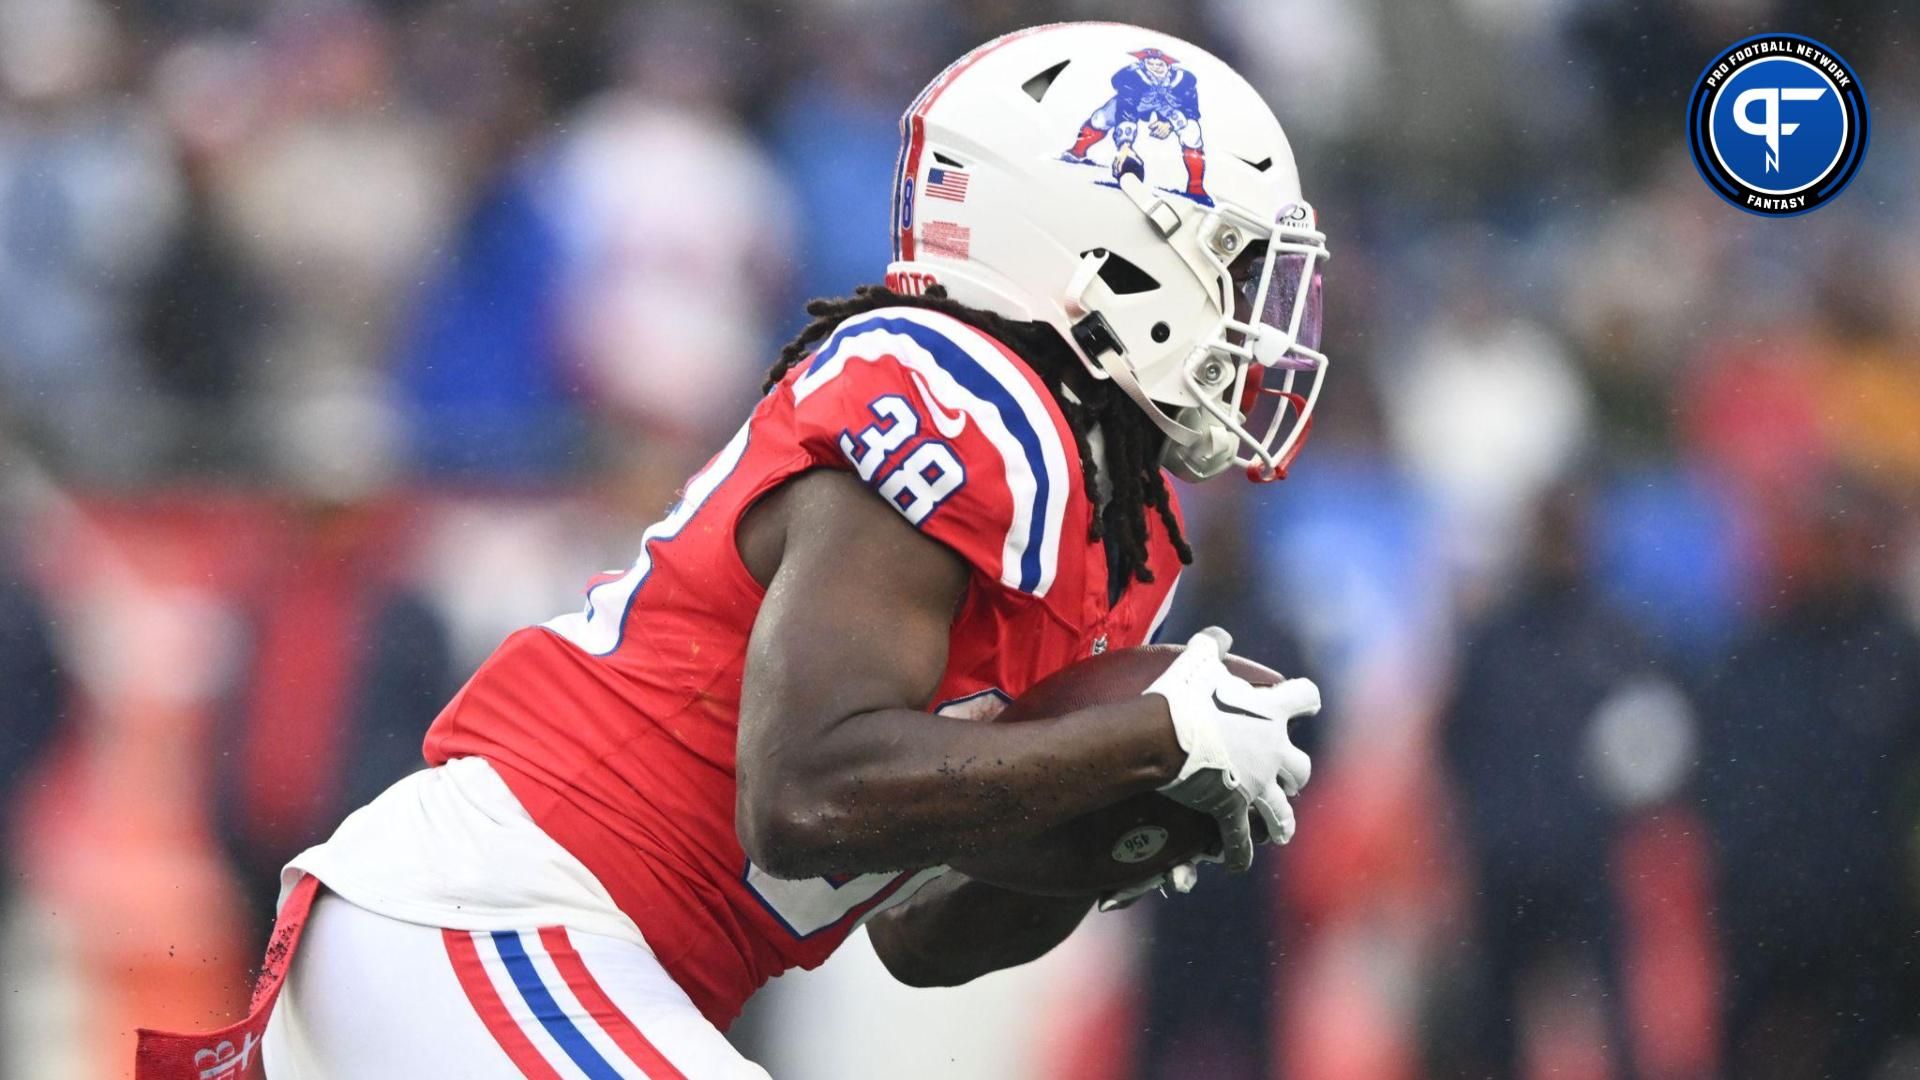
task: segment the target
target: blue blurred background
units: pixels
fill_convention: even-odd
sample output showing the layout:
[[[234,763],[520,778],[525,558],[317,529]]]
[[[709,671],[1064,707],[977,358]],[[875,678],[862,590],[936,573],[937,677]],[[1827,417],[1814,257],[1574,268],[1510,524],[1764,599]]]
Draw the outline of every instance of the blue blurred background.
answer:
[[[1327,396],[1293,480],[1258,489],[1230,480],[1186,493],[1201,548],[1177,622],[1226,624],[1249,655],[1318,677],[1328,696],[1299,841],[1241,882],[1210,876],[1196,894],[1099,918],[1043,963],[951,993],[892,988],[858,941],[821,972],[779,980],[733,1034],[779,1076],[1389,1079],[1425,1077],[1920,1077],[1920,518],[1920,79],[1914,10],[1858,0],[1457,0],[1402,6],[1378,0],[809,0],[655,3],[608,0],[0,0],[0,824],[0,1075],[52,1079],[127,1075],[134,1023],[210,1025],[237,1010],[268,922],[277,865],[418,760],[418,738],[446,696],[507,631],[567,608],[588,574],[630,561],[638,533],[743,412],[805,301],[880,279],[899,109],[951,58],[1001,31],[1062,18],[1129,20],[1196,40],[1240,67],[1282,117],[1329,240]],[[1727,43],[1769,29],[1818,37],[1857,67],[1874,113],[1871,152],[1847,194],[1808,217],[1761,220],[1718,201],[1687,160],[1682,102],[1704,63]]]

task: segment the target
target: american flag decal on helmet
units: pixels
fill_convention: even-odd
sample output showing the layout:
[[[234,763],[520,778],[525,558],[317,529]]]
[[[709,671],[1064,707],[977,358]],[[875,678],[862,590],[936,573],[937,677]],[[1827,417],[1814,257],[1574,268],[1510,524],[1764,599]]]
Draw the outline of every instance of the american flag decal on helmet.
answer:
[[[944,199],[955,202],[964,202],[970,179],[968,174],[957,169],[936,167],[929,170],[925,192],[928,197]]]

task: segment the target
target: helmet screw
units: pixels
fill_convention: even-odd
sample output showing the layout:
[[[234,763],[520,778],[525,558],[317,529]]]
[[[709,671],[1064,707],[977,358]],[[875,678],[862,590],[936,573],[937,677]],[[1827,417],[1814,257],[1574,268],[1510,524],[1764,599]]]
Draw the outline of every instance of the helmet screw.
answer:
[[[1233,230],[1227,230],[1220,237],[1220,247],[1224,252],[1231,253],[1238,249],[1240,241],[1238,233]]]
[[[1224,374],[1224,366],[1218,360],[1208,362],[1202,371],[1202,382],[1210,385],[1219,382]]]

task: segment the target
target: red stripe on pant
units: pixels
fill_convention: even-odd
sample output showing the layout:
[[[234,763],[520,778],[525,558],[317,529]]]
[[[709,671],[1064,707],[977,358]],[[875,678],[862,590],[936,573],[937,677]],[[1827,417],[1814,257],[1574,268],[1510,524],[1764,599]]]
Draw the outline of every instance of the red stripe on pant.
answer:
[[[563,928],[549,927],[539,930],[540,939],[559,973],[589,1015],[642,1070],[649,1080],[686,1080],[685,1075],[663,1055],[616,1005],[597,982],[573,947]]]
[[[484,1024],[511,1061],[530,1080],[563,1080],[556,1070],[546,1062],[514,1020],[493,985],[483,965],[470,932],[443,929],[443,940],[458,980],[469,1001]]]

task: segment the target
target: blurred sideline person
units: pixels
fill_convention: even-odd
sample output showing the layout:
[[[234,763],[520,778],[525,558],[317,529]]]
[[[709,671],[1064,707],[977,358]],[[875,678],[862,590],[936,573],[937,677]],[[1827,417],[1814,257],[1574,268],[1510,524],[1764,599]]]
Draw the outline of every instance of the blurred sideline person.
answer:
[[[775,300],[784,294],[794,228],[785,179],[743,127],[729,101],[743,28],[724,7],[679,3],[641,7],[614,20],[615,83],[575,108],[559,133],[539,144],[484,193],[458,231],[455,249],[435,265],[400,350],[400,380],[412,419],[413,452],[420,465],[436,475],[480,479],[523,479],[562,474],[593,450],[589,403],[618,423],[630,469],[670,489],[733,424],[741,403],[749,400],[773,332]]]
[[[1914,980],[1916,917],[1914,902],[1915,777],[1920,774],[1920,640],[1890,594],[1886,561],[1891,510],[1854,481],[1833,478],[1777,508],[1771,537],[1779,592],[1765,618],[1735,645],[1713,672],[1705,696],[1700,796],[1716,850],[1728,1075],[1757,1080],[1811,1076],[1874,1076],[1898,1035],[1915,1033]]]
[[[1320,707],[1310,680],[1257,689],[1227,672],[1224,631],[1198,633],[1146,694],[1018,726],[978,721],[1076,659],[1147,641],[1190,554],[1167,478],[1281,477],[1298,449],[1321,381],[1319,270],[1327,252],[1280,125],[1257,93],[1226,65],[1192,44],[1123,24],[1061,24],[1008,35],[970,52],[924,89],[905,114],[888,285],[808,306],[814,320],[782,353],[751,416],[644,536],[634,565],[590,581],[585,609],[513,634],[448,705],[426,738],[428,769],[399,782],[286,869],[288,925],[314,905],[262,1047],[273,1077],[764,1076],[720,1035],[749,995],[781,970],[818,965],[862,922],[891,973],[911,985],[951,985],[1041,956],[1080,924],[1093,899],[1017,895],[948,868],[1134,794],[1159,790],[1219,821],[1219,860],[1238,871],[1252,864],[1255,814],[1270,842],[1292,837],[1291,798],[1310,776],[1287,722]],[[1162,124],[1147,123],[1129,154],[1060,162],[1057,151],[1143,49],[1177,63],[1209,119],[1200,162]],[[1121,904],[1163,884],[1159,876],[1106,898]],[[1179,890],[1193,886],[1191,863],[1163,876]]]
[[[0,713],[0,841],[11,836],[10,815],[33,769],[40,763],[65,721],[65,690],[44,613],[35,594],[24,581],[9,576],[0,579],[0,692],[7,706]],[[16,875],[8,847],[0,844],[0,907],[16,889]]]
[[[1545,980],[1583,979],[1597,986],[1605,1056],[1616,1078],[1637,1076],[1626,1014],[1622,912],[1613,891],[1613,849],[1630,809],[1668,795],[1680,778],[1683,754],[1667,754],[1657,763],[1614,753],[1622,737],[1644,746],[1686,746],[1692,718],[1658,658],[1630,621],[1612,609],[1593,583],[1587,543],[1588,495],[1578,488],[1547,496],[1535,512],[1533,541],[1518,586],[1471,628],[1442,727],[1443,753],[1461,808],[1461,835],[1469,851],[1480,968],[1479,994],[1469,997],[1475,1018],[1461,1029],[1466,1036],[1440,1053],[1463,1056],[1459,1074],[1514,1079],[1525,1075],[1529,1012]]]
[[[66,725],[67,693],[48,622],[37,595],[21,575],[4,540],[0,538],[0,703],[0,815],[0,920],[6,919],[23,886],[13,861],[14,815],[30,778]],[[6,1041],[17,1000],[0,1007],[0,1063],[8,1059]]]
[[[119,82],[120,57],[133,47],[94,4],[0,0],[0,160],[0,380],[0,410],[13,434],[68,475],[107,480],[140,471],[165,437],[165,412],[154,407],[154,387],[136,328],[143,290],[153,285],[182,208],[181,178],[153,105]]]
[[[271,579],[246,606],[252,646],[233,699],[221,714],[213,792],[217,837],[236,874],[259,943],[273,922],[281,867],[301,850],[325,838],[347,812],[374,797],[397,779],[420,767],[419,743],[454,682],[448,632],[441,617],[423,595],[398,583],[387,554],[404,519],[372,502],[310,501],[293,509],[297,528]]]

